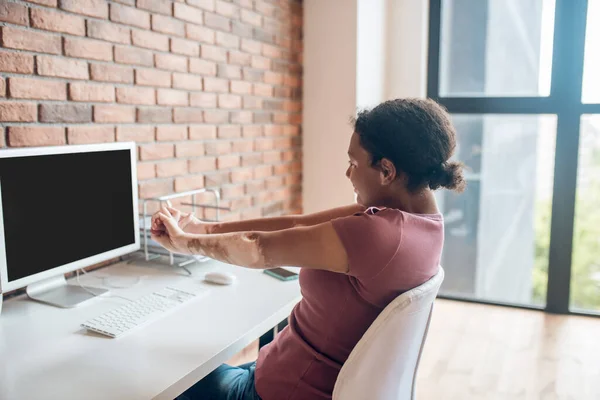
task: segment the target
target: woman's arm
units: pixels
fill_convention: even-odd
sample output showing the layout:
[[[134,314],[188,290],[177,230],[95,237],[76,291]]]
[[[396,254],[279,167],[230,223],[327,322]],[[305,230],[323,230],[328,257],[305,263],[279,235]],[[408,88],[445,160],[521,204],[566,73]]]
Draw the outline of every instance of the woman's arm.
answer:
[[[346,251],[331,222],[327,222],[311,226],[293,228],[270,232],[260,232],[254,231],[207,235],[200,235],[185,233],[179,228],[175,219],[169,214],[168,210],[164,209],[157,215],[164,226],[164,230],[153,230],[153,238],[171,251],[186,254],[193,254],[204,255],[223,262],[249,268],[260,269],[266,269],[281,266],[294,266],[343,273],[348,272],[348,259]]]
[[[293,215],[277,217],[264,218],[242,221],[215,223],[206,223],[196,219],[190,219],[189,214],[183,215],[176,210],[170,208],[171,214],[179,221],[183,221],[178,224],[185,232],[195,234],[219,234],[235,232],[248,232],[252,231],[263,232],[277,231],[296,227],[317,225],[338,218],[352,215],[359,212],[363,212],[366,207],[356,204],[340,207],[316,213],[304,215]]]

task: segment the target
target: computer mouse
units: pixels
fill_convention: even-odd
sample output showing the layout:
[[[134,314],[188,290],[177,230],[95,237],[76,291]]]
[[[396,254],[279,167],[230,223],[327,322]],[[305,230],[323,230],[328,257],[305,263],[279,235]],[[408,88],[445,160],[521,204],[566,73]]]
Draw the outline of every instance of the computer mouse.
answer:
[[[214,271],[216,272],[209,272],[204,276],[204,280],[208,282],[223,285],[229,285],[235,282],[237,278],[232,273],[224,272],[220,272]]]

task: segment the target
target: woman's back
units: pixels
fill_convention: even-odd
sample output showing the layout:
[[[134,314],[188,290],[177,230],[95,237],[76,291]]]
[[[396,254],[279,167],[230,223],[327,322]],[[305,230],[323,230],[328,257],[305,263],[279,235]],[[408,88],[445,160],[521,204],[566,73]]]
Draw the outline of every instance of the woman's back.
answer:
[[[290,317],[290,325],[278,335],[273,343],[261,350],[256,371],[256,385],[258,393],[264,400],[279,399],[330,399],[334,384],[341,367],[358,341],[385,306],[401,293],[416,287],[435,275],[438,269],[443,243],[443,222],[440,214],[424,215],[409,214],[395,209],[379,209],[371,208],[364,213],[331,221],[348,254],[349,270],[348,275],[320,270],[302,270],[300,277],[303,299],[296,307]]]

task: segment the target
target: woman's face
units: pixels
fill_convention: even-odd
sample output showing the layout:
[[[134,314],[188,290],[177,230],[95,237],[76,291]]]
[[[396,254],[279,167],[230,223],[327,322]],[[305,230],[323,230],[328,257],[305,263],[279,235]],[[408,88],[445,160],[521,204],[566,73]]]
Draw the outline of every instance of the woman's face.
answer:
[[[379,198],[380,200],[382,187],[381,182],[381,172],[378,168],[371,166],[371,155],[361,146],[358,134],[354,133],[351,139],[348,151],[349,161],[349,166],[345,174],[350,180],[357,195],[357,202],[362,205],[369,207],[378,205],[377,202]]]

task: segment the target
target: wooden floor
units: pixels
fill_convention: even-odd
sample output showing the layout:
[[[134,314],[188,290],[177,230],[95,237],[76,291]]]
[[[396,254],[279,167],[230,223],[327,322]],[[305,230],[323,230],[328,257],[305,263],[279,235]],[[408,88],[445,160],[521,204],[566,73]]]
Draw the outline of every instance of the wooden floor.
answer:
[[[424,400],[578,400],[600,400],[600,318],[593,318],[550,315],[538,312],[444,300],[437,300],[428,338],[419,371],[417,386],[417,400]],[[254,344],[230,361],[233,365],[255,359],[258,345]]]

